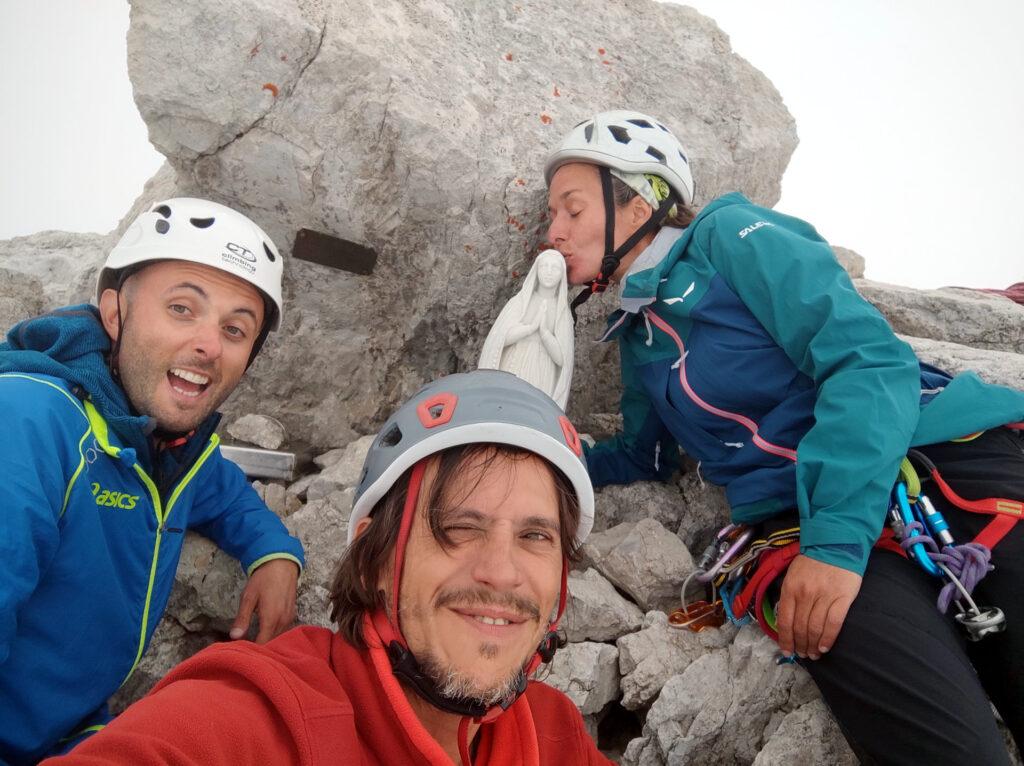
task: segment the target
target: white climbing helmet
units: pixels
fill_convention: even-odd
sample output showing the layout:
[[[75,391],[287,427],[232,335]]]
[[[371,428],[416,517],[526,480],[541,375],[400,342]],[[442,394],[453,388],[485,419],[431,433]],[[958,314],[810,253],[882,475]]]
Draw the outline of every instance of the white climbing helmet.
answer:
[[[467,373],[449,375],[429,383],[399,408],[386,422],[372,444],[365,460],[349,522],[348,537],[351,544],[359,520],[366,516],[406,471],[425,458],[452,447],[476,443],[495,443],[513,446],[536,454],[561,471],[573,486],[581,511],[575,538],[579,545],[587,538],[594,522],[594,495],[577,431],[552,398],[509,372],[481,368]]]
[[[576,125],[558,148],[549,155],[545,165],[545,179],[549,187],[555,171],[564,164],[580,161],[600,165],[626,173],[652,174],[663,178],[686,205],[693,202],[694,184],[685,150],[670,130],[654,118],[636,111],[615,110],[600,113]]]
[[[118,287],[120,275],[124,269],[148,262],[167,260],[186,261],[218,269],[248,282],[258,289],[266,299],[269,314],[264,323],[265,330],[275,331],[279,328],[283,313],[282,290],[283,262],[279,252],[269,236],[249,218],[221,204],[197,198],[174,198],[157,203],[136,218],[110,253],[98,276],[97,301],[105,289]]]

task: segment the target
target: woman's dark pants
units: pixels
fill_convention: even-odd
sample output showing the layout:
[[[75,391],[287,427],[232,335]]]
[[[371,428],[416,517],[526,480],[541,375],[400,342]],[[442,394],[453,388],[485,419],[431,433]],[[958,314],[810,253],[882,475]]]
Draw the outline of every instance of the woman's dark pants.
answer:
[[[817,661],[803,660],[858,757],[866,764],[967,764],[981,766],[1011,763],[990,707],[990,699],[1013,734],[1019,749],[1024,750],[1024,519],[993,550],[992,563],[996,566],[974,590],[978,606],[998,606],[1006,615],[1007,631],[971,643],[953,617],[956,604],[943,616],[934,605],[941,582],[898,554],[875,548],[870,558],[861,588],[832,650]],[[963,498],[976,499],[993,496],[1024,500],[1024,437],[1007,429],[996,429],[971,442],[934,445],[922,449],[936,464],[943,477]],[[957,543],[970,541],[994,517],[958,509],[948,503],[931,481],[921,487],[946,518]]]

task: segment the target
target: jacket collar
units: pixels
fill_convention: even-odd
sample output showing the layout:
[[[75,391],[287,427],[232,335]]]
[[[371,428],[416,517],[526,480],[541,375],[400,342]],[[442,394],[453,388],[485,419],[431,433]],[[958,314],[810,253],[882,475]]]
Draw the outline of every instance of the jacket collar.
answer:
[[[617,338],[630,323],[631,315],[636,315],[646,306],[656,301],[660,285],[666,280],[671,269],[683,256],[699,223],[712,213],[724,207],[736,204],[749,204],[749,200],[743,195],[735,192],[721,196],[706,205],[687,228],[662,227],[652,242],[633,263],[623,279],[620,288],[620,308],[609,316],[606,328],[599,341],[607,341]]]
[[[0,372],[40,373],[65,380],[82,399],[88,398],[110,431],[122,445],[133,450],[135,456],[146,470],[151,470],[150,437],[156,426],[154,418],[136,413],[121,385],[112,376],[108,363],[110,340],[101,322],[98,309],[87,303],[54,310],[47,314],[20,322],[8,332],[6,342],[0,344]],[[196,430],[196,434],[208,437],[219,421],[219,415],[215,413]]]

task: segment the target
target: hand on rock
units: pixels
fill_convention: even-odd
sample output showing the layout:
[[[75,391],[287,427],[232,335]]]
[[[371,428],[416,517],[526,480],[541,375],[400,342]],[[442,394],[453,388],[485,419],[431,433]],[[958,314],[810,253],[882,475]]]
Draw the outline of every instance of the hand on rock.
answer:
[[[795,654],[815,660],[831,649],[845,620],[849,608],[858,593],[862,580],[861,575],[800,555],[794,559],[785,576],[776,615],[780,649],[786,654]]]
[[[230,632],[231,639],[241,639],[248,633],[254,612],[259,615],[259,631],[254,642],[264,644],[294,624],[296,613],[296,590],[299,568],[291,559],[273,559],[259,566],[250,577],[241,597],[238,611]]]

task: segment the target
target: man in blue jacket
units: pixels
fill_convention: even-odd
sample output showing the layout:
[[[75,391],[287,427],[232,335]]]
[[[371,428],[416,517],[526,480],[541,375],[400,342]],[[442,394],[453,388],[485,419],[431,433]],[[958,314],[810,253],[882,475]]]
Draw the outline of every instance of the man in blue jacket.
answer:
[[[23,764],[65,749],[109,720],[105,700],[132,675],[165,608],[187,528],[202,533],[239,560],[249,577],[230,636],[245,636],[254,612],[259,615],[258,642],[267,641],[294,621],[296,583],[304,559],[301,545],[257,496],[239,469],[220,456],[216,409],[234,389],[269,333],[280,325],[282,260],[268,236],[244,215],[212,202],[185,198],[165,201],[139,216],[112,251],[99,275],[96,306],[78,305],[17,324],[0,347],[0,405],[5,431],[0,447],[3,470],[3,502],[0,539],[0,763]]]

